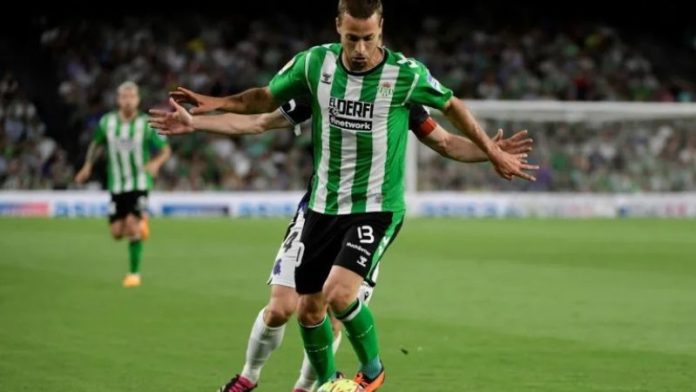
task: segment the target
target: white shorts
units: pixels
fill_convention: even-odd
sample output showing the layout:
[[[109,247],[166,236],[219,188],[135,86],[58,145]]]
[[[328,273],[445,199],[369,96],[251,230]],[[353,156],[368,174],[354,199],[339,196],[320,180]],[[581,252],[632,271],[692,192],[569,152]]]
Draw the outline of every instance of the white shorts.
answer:
[[[279,249],[267,283],[270,285],[278,285],[295,289],[295,269],[299,262],[302,252],[302,245],[299,240],[304,226],[304,208],[300,207],[291,221],[283,241]],[[359,293],[359,297],[363,302],[368,303],[371,298],[374,289],[374,285],[364,281],[361,286]],[[379,264],[372,275],[372,281],[376,284],[379,273]]]

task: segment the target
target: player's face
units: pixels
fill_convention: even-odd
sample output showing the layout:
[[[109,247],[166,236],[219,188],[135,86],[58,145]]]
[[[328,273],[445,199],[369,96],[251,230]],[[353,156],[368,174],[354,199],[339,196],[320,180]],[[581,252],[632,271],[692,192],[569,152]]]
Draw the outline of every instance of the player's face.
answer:
[[[337,30],[341,38],[341,42],[344,53],[344,58],[352,71],[365,71],[377,65],[381,59],[381,54],[380,47],[382,39],[382,33],[383,19],[381,15],[376,13],[367,19],[361,19],[355,18],[345,12],[341,17],[337,18]]]
[[[118,105],[120,110],[128,114],[134,113],[137,109],[139,105],[140,98],[137,90],[133,88],[125,88],[118,91]]]

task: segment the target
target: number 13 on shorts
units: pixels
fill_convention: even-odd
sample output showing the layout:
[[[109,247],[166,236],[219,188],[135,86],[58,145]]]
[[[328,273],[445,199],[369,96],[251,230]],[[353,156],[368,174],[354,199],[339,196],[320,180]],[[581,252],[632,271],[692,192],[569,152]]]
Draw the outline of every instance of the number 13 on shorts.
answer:
[[[374,242],[375,238],[374,237],[374,232],[372,226],[368,225],[365,225],[357,227],[359,242],[362,243],[370,244]]]

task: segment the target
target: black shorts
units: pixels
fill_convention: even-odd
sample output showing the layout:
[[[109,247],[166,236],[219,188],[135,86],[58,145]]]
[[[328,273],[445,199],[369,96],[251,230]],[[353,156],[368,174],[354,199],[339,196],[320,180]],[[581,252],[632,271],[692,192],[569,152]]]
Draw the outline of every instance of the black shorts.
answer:
[[[125,218],[130,214],[134,215],[139,218],[142,218],[142,213],[147,210],[148,196],[148,192],[144,191],[134,191],[117,194],[111,194],[111,201],[109,205],[109,222],[111,223]]]
[[[372,275],[386,249],[393,241],[400,229],[403,221],[403,213],[381,212],[340,215],[325,215],[308,209],[305,216],[305,222],[301,237],[303,251],[300,264],[295,270],[295,278],[296,290],[299,294],[312,294],[320,292],[327,277],[333,265],[339,265],[356,273],[365,279],[368,283],[372,283]]]

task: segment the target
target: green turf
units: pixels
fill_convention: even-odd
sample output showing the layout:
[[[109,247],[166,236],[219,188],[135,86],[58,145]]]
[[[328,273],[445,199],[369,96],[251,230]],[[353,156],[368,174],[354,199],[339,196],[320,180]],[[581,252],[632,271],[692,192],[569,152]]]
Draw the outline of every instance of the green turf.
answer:
[[[556,221],[536,220],[410,220],[384,260],[381,279],[372,307],[377,318],[388,381],[382,391],[562,392],[567,391],[615,391],[680,392],[696,391],[696,221],[618,220]],[[144,287],[126,290],[119,286],[127,267],[127,244],[110,241],[104,220],[32,220],[0,219],[0,391],[169,391],[211,391],[241,368],[249,328],[267,296],[266,281],[286,220],[153,220],[151,239],[146,243],[143,263]],[[259,391],[289,391],[297,373],[301,355],[297,327],[291,323],[284,345],[274,354],[265,371]],[[354,357],[346,344],[337,363],[347,373],[355,370]]]

